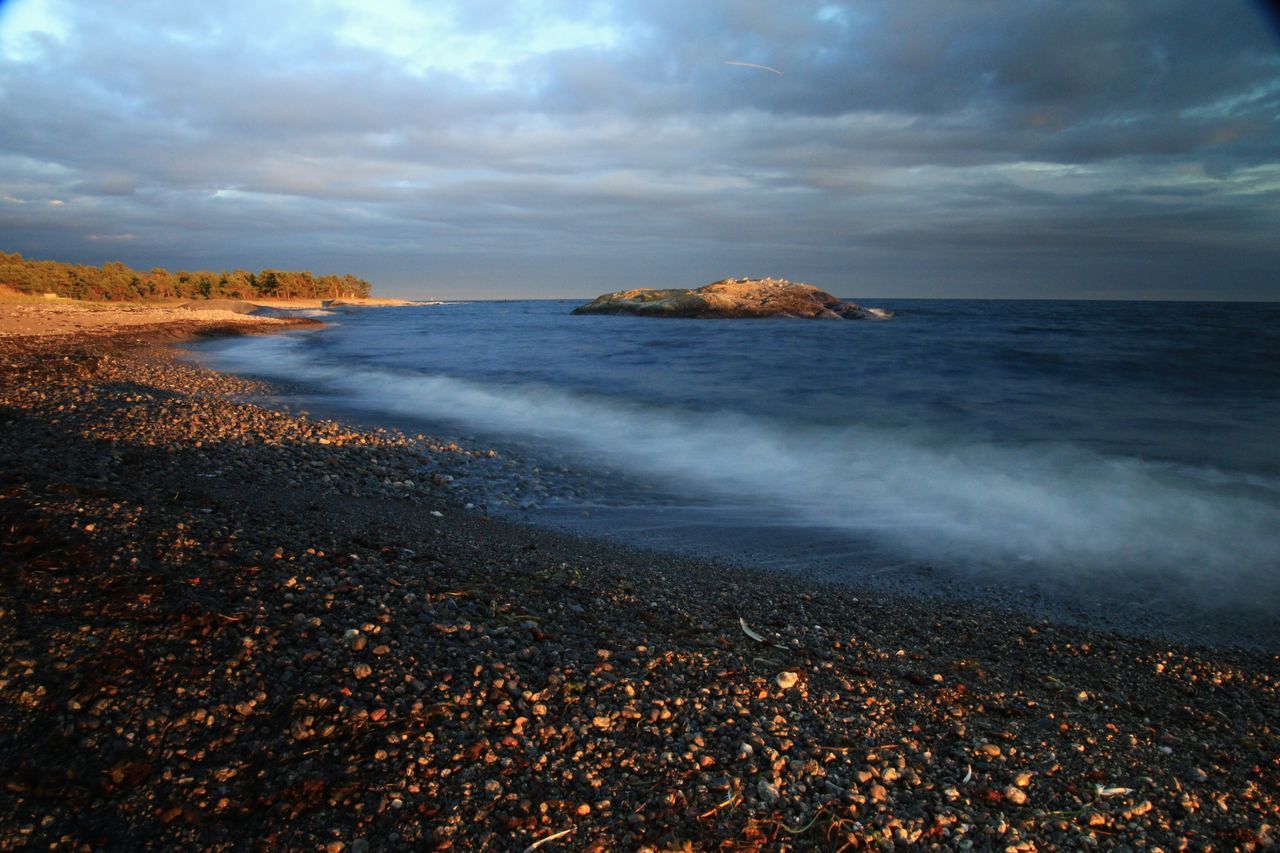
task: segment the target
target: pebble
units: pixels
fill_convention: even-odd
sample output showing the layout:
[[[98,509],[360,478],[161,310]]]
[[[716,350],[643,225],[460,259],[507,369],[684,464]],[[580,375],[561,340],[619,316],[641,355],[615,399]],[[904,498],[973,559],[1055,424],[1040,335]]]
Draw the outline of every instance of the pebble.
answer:
[[[788,690],[795,686],[799,680],[799,674],[792,671],[782,671],[776,677],[776,684],[783,690]]]

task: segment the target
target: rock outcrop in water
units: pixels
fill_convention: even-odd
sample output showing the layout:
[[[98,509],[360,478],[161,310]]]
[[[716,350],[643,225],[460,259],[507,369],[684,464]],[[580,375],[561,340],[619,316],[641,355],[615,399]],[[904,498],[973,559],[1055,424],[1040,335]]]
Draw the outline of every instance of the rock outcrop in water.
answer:
[[[721,280],[696,289],[634,289],[605,294],[573,310],[573,314],[622,314],[642,316],[699,318],[759,318],[780,316],[810,319],[888,319],[892,312],[843,301],[811,285],[771,278],[759,279],[742,278]]]

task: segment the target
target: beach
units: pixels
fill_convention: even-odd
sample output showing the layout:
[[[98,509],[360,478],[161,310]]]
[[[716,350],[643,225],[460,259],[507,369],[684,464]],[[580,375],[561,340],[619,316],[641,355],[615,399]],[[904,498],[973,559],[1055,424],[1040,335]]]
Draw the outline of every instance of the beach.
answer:
[[[708,849],[722,846],[839,849],[1257,849],[1272,844],[1280,816],[1279,658],[1256,651],[1177,644],[1057,624],[973,603],[905,596],[613,545],[468,513],[422,467],[464,467],[491,451],[388,430],[371,431],[262,404],[273,389],[186,363],[174,351],[189,335],[276,331],[293,320],[173,309],[66,309],[29,303],[0,307],[0,759],[0,847],[384,849]]]
[[[0,286],[0,337],[42,337],[72,335],[100,335],[115,336],[126,331],[160,331],[164,334],[213,333],[220,331],[271,331],[273,327],[316,325],[314,320],[300,316],[273,316],[270,311],[300,311],[320,309],[329,299],[289,300],[267,299],[250,302],[222,299],[192,303],[177,301],[165,303],[106,303],[19,295]],[[386,299],[363,299],[344,302],[349,306],[391,307],[409,304],[402,300]]]

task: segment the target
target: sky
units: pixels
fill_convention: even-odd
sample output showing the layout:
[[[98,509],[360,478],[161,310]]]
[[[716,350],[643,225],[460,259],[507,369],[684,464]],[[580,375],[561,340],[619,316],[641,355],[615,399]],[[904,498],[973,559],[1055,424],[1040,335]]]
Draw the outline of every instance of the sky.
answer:
[[[221,0],[212,4],[158,0],[0,0],[0,250],[58,260],[178,269],[284,268],[360,275],[385,296],[456,298],[584,297],[629,286],[694,287],[727,276],[773,276],[812,283],[847,297],[1280,299],[1280,38],[1263,5],[1245,0],[562,0]]]

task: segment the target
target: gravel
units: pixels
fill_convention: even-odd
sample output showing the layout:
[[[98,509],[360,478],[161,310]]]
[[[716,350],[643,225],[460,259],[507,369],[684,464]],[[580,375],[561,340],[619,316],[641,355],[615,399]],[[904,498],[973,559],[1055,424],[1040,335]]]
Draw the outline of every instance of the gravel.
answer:
[[[1275,839],[1280,772],[1279,658],[1251,651],[1183,646],[1031,620],[1008,612],[805,582],[789,576],[628,549],[491,519],[460,507],[448,487],[419,475],[446,455],[484,457],[488,451],[272,410],[249,402],[263,387],[176,361],[162,343],[129,337],[0,341],[0,795],[0,848],[279,848],[320,850],[473,849],[700,849],[724,846],[854,849],[1258,849]]]

